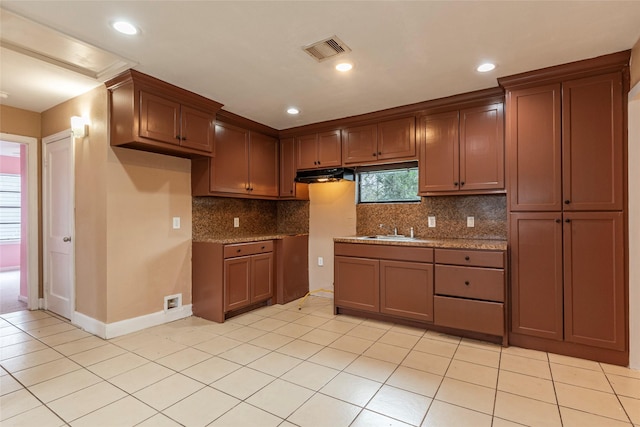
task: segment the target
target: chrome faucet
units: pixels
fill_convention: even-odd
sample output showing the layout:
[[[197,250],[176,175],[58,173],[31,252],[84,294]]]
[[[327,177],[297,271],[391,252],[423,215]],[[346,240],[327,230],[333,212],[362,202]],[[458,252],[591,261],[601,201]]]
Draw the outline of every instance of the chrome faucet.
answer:
[[[397,227],[393,227],[393,235],[396,236],[398,235],[398,231]],[[379,227],[380,229],[384,229],[385,227],[385,225],[384,224],[380,224]],[[388,227],[389,231],[391,231],[391,227]]]

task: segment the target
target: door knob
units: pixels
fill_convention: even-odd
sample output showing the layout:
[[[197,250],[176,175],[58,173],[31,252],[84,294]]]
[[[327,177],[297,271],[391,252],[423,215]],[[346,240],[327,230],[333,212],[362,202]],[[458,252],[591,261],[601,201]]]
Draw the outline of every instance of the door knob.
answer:
[[[71,241],[71,237],[70,236],[66,236],[62,238],[63,242],[69,242]]]

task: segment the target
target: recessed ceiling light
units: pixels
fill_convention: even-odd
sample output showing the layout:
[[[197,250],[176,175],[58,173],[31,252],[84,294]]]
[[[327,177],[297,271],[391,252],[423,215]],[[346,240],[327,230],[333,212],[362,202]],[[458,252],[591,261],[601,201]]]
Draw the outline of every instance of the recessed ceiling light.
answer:
[[[339,71],[344,72],[351,70],[353,67],[353,65],[349,63],[338,63],[335,68]]]
[[[495,64],[491,63],[484,63],[477,67],[477,71],[480,72],[486,72],[491,71],[496,68]]]
[[[138,33],[138,29],[132,24],[128,22],[124,21],[117,21],[112,24],[112,25],[115,30],[123,34],[130,35],[134,35]]]
[[[287,109],[287,113],[293,115],[299,114],[300,110],[294,107],[292,107]]]

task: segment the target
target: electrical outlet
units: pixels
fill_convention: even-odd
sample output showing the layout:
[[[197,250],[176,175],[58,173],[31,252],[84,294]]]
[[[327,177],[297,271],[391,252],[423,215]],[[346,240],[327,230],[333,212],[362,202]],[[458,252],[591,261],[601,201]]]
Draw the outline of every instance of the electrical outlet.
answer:
[[[474,216],[468,216],[467,219],[467,227],[469,227],[471,228],[475,226]]]
[[[436,217],[434,216],[428,216],[428,227],[431,228],[435,228],[436,226]]]
[[[317,263],[318,261],[318,266],[322,267],[323,265],[324,267],[324,262],[323,257],[318,257]]]
[[[173,219],[172,223],[173,229],[180,229],[181,225],[180,224],[180,217],[173,217]]]
[[[239,226],[239,218],[235,217],[237,218],[234,218],[234,223],[233,221],[234,227],[234,228],[238,228]]]

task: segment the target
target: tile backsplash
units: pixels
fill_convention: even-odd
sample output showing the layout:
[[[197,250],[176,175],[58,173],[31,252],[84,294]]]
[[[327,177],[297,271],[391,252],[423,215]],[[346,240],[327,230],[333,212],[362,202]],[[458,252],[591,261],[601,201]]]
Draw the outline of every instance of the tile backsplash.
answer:
[[[423,238],[460,238],[483,239],[507,239],[507,220],[506,195],[497,195],[423,197],[419,203],[375,204],[357,204],[357,235],[364,235],[388,234],[393,233],[393,228],[397,227],[399,234],[410,235],[410,226],[414,228],[415,236]],[[428,228],[428,216],[436,216],[436,228]],[[474,216],[474,227],[467,227],[467,216]],[[385,225],[381,230],[380,224]]]
[[[307,233],[309,229],[309,201],[281,201],[257,200],[211,197],[192,197],[192,237],[194,241],[209,239],[220,239],[269,234],[280,234]],[[239,218],[239,228],[234,228],[234,218]]]

